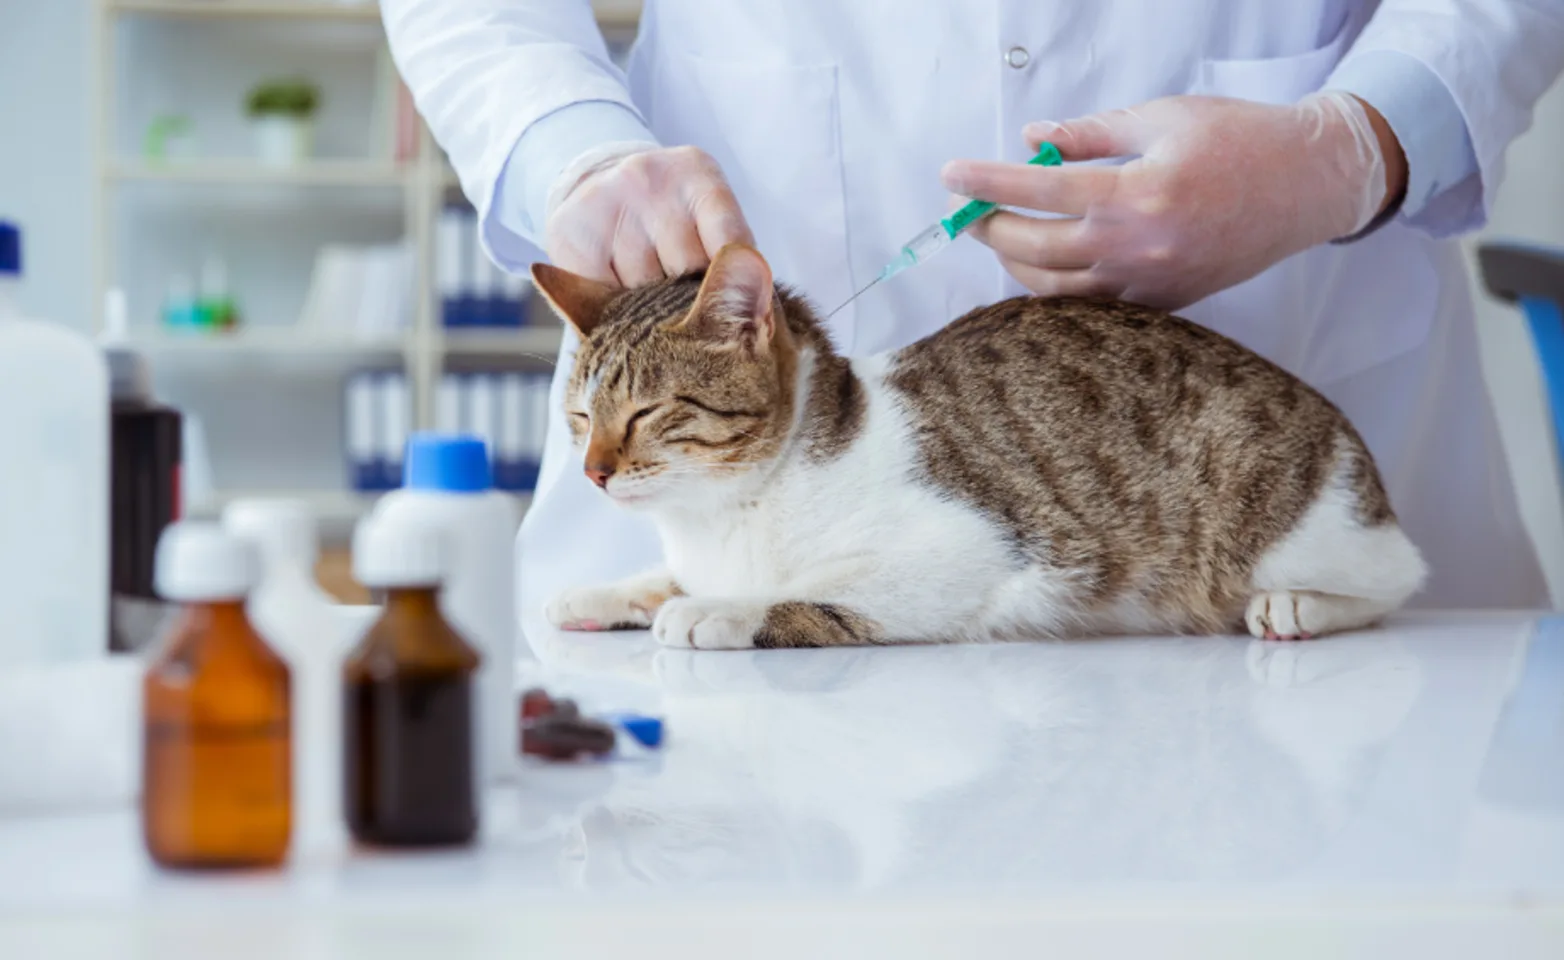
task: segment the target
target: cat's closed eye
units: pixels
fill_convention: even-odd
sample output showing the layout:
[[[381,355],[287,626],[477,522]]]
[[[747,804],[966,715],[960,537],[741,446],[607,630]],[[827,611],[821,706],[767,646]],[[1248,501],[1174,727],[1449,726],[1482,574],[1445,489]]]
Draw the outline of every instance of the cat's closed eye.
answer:
[[[702,411],[707,414],[726,419],[746,419],[753,420],[764,419],[767,415],[767,411],[755,409],[732,409],[706,402],[687,395],[679,395],[672,398],[677,402],[686,406]]]
[[[663,404],[653,404],[642,408],[633,413],[627,421],[624,430],[624,440],[628,442],[638,421],[660,408]]]

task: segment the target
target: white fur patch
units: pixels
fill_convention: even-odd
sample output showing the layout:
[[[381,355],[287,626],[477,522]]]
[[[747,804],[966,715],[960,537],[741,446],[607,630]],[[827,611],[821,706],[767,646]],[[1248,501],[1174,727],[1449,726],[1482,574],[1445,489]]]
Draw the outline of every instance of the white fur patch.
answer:
[[[1346,458],[1340,458],[1330,481],[1294,529],[1262,557],[1251,580],[1258,591],[1296,590],[1385,601],[1394,609],[1419,589],[1427,571],[1418,550],[1395,523],[1366,528],[1358,522],[1356,497],[1348,481]]]
[[[883,382],[884,360],[853,361],[866,392],[866,413],[860,434],[841,456],[823,463],[812,463],[796,449],[784,454],[776,469],[750,497],[741,491],[714,505],[712,496],[654,512],[669,564],[682,588],[693,597],[741,598],[757,603],[797,600],[842,604],[877,622],[887,638],[901,641],[983,639],[997,632],[1035,632],[1065,624],[1070,578],[1036,565],[1019,571],[1006,534],[976,509],[918,481],[917,447],[905,413]],[[811,364],[807,356],[799,371],[801,389],[807,384]]]

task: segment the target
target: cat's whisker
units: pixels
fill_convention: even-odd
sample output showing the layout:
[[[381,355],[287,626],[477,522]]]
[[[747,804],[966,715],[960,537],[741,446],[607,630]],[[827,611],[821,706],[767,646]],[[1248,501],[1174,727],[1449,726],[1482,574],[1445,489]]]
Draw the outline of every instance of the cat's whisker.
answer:
[[[546,364],[552,368],[557,367],[557,359],[551,356],[534,353],[526,351],[509,351],[512,355],[536,360]]]

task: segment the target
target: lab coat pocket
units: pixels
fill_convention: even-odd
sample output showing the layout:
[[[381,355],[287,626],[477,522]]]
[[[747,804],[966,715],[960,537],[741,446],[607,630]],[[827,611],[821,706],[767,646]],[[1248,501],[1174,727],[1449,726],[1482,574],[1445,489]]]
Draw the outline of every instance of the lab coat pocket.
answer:
[[[669,51],[660,56],[652,81],[649,111],[652,128],[665,145],[697,145],[718,161],[777,280],[802,290],[818,306],[842,303],[851,293],[847,259],[847,234],[840,140],[837,66],[833,63],[803,64],[772,60],[728,61]]]
[[[1296,55],[1256,59],[1203,59],[1198,64],[1190,93],[1238,98],[1262,103],[1289,104],[1320,88],[1342,58],[1344,52],[1358,32],[1353,18],[1349,16],[1332,39],[1321,47]]]

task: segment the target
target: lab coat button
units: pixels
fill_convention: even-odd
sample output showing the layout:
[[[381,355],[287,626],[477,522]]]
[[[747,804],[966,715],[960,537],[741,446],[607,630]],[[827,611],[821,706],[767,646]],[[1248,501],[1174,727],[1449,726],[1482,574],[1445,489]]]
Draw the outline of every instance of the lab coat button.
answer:
[[[1030,54],[1024,47],[1016,46],[1008,50],[1004,58],[1006,63],[1013,68],[1017,69],[1021,69],[1027,66],[1030,60]]]

